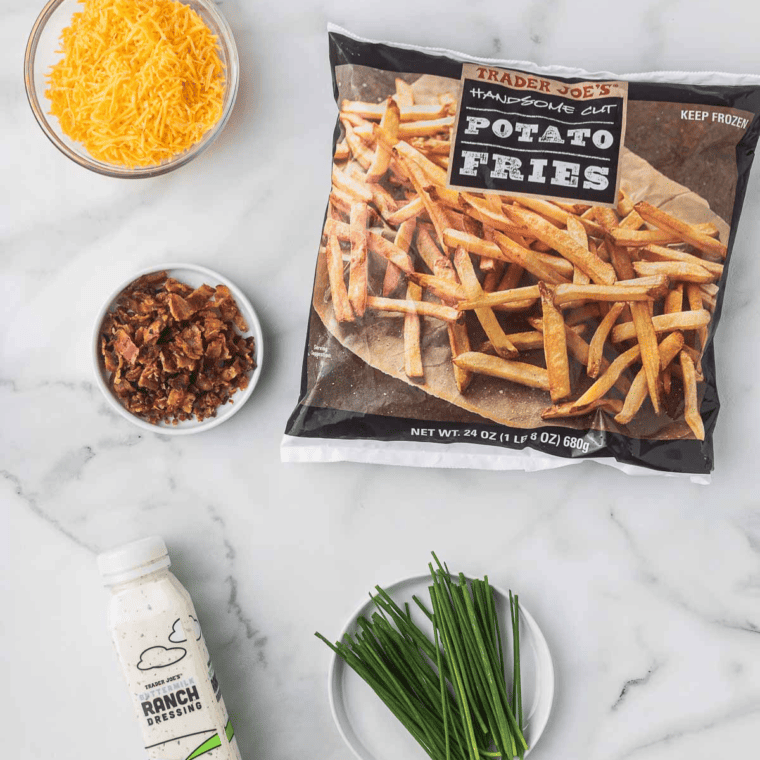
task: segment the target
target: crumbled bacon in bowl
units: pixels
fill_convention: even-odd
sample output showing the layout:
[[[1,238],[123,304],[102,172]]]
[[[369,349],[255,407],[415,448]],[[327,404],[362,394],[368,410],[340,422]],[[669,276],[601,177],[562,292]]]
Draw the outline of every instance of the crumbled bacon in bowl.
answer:
[[[110,390],[128,412],[154,425],[169,424],[174,425],[190,420],[202,421],[216,416],[218,407],[233,402],[233,394],[247,388],[256,365],[256,346],[253,336],[244,336],[250,329],[230,289],[224,283],[213,287],[205,283],[196,288],[170,277],[165,270],[141,276],[120,293],[101,323],[98,336],[99,356],[108,379]]]

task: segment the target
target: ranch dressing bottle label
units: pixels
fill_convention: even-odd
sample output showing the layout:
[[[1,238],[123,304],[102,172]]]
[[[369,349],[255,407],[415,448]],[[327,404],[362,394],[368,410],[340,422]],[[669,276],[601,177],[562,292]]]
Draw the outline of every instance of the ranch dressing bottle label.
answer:
[[[170,562],[164,541],[157,536],[141,540],[100,555],[98,559],[99,569],[112,593],[109,615],[109,625],[114,643],[131,696],[144,741],[146,757],[151,760],[241,760],[233,730],[194,607],[188,593],[168,569]]]

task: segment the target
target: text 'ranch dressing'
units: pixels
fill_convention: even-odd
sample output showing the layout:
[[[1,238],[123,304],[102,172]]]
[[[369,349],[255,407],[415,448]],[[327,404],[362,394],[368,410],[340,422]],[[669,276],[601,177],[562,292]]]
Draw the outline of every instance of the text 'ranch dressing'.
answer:
[[[150,760],[241,760],[234,733],[191,598],[169,569],[170,561],[164,541],[159,537],[149,537],[99,555],[98,568],[112,594],[108,617],[111,634],[130,692],[144,740],[146,755]]]

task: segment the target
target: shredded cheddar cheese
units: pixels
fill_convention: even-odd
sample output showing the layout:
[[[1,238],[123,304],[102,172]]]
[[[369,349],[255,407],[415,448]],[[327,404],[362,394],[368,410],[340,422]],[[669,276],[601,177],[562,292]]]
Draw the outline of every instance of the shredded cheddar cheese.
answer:
[[[175,0],[83,0],[84,10],[73,15],[71,24],[61,34],[62,59],[53,66],[48,76],[49,89],[45,93],[51,103],[51,113],[57,117],[64,133],[84,146],[94,158],[107,163],[131,167],[156,165],[186,150],[199,141],[221,118],[224,98],[224,67],[219,57],[217,38],[194,10]]]

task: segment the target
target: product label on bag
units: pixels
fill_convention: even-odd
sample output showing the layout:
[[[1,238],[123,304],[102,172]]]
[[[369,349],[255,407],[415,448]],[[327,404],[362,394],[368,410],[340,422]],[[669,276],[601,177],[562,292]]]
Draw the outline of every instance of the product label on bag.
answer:
[[[484,191],[521,196],[531,195],[564,201],[614,206],[620,179],[619,163],[625,132],[628,84],[620,81],[567,82],[521,72],[464,63],[459,106],[449,163],[448,186],[465,190]]]

